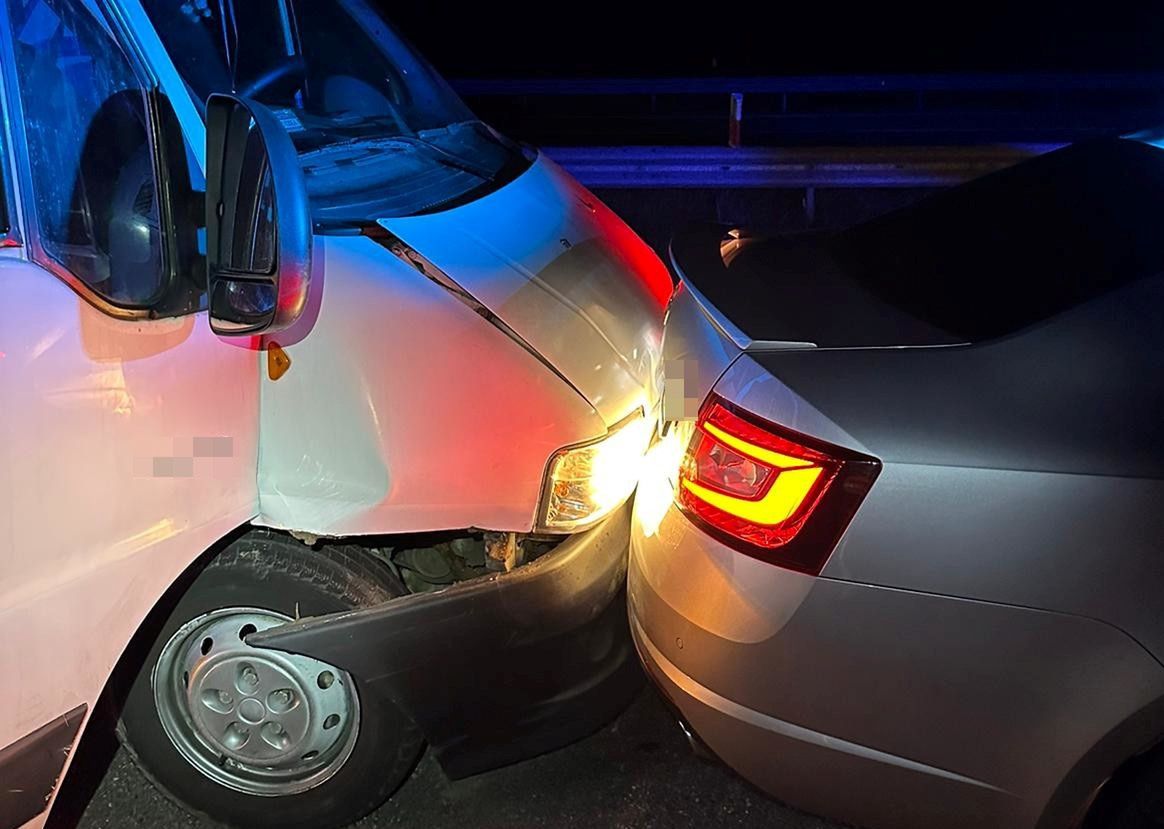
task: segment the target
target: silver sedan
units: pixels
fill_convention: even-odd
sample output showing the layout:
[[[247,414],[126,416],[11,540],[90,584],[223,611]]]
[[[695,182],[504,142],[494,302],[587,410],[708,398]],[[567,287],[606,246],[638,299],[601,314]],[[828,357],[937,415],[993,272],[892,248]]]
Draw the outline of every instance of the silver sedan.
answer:
[[[632,629],[641,658],[686,725],[723,761],[766,791],[796,806],[862,825],[954,829],[968,827],[1164,826],[1164,436],[1164,152],[1147,140],[1111,139],[1067,147],[839,233],[760,239],[720,227],[684,233],[671,246],[680,286],[672,300],[665,338],[667,377],[661,440],[653,447],[636,500],[629,579]]]

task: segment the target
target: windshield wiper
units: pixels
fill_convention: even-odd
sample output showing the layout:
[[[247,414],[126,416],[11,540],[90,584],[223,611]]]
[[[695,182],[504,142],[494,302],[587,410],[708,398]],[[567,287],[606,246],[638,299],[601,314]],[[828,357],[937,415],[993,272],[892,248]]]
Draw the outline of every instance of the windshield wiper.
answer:
[[[484,122],[476,118],[455,122],[440,127],[418,130],[417,136],[428,141],[430,136],[455,134],[466,129],[472,129],[476,135],[485,137],[493,143],[510,149],[512,143],[496,132]]]
[[[497,179],[494,171],[448,150],[432,142],[416,136],[397,135],[368,139],[368,143],[401,144],[416,147],[422,147],[432,152],[435,161],[442,164],[471,174],[483,180],[492,183]]]
[[[400,124],[393,118],[379,115],[370,116],[354,113],[333,113],[327,118],[297,110],[288,110],[305,131],[323,136],[334,135],[338,127],[349,134],[341,143],[350,145],[377,146],[402,146],[423,150],[436,163],[471,174],[485,182],[494,183],[498,180],[497,172],[487,166],[449,150],[427,137],[402,133],[363,135],[357,134],[370,127],[377,131],[382,127],[399,128]],[[442,134],[463,124],[474,123],[466,121],[436,130],[422,131],[429,134]]]
[[[465,121],[438,129],[421,131],[422,134],[411,135],[400,133],[389,135],[363,137],[356,139],[361,142],[405,145],[424,148],[430,151],[438,162],[471,174],[485,181],[492,183],[498,179],[494,170],[443,147],[424,135],[447,134],[456,127],[475,122]],[[359,123],[376,125],[383,124],[398,128],[400,124],[394,119],[377,115],[375,116],[360,116],[356,119]]]

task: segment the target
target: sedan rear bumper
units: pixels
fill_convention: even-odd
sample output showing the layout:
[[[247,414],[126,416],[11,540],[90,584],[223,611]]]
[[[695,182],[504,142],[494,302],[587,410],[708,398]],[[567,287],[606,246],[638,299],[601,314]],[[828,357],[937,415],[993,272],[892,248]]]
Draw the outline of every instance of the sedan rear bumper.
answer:
[[[309,655],[346,669],[374,693],[397,704],[419,725],[447,775],[463,777],[554,749],[595,731],[619,714],[641,687],[642,677],[629,636],[625,603],[625,582],[630,513],[629,504],[592,530],[570,537],[548,554],[511,572],[464,582],[438,592],[408,595],[368,609],[305,620],[248,637],[250,644]]]
[[[1014,796],[994,786],[810,729],[739,704],[698,683],[672,664],[633,621],[632,634],[641,659],[656,687],[667,697],[687,728],[721,761],[750,781],[795,806],[821,814],[856,820],[859,813],[862,826],[897,826],[1001,827],[1022,825],[1012,820]]]
[[[1089,767],[1096,750],[1164,694],[1164,670],[1142,647],[1115,627],[1076,616],[807,576],[738,554],[701,532],[673,507],[658,521],[635,515],[628,585],[633,637],[648,672],[693,730],[721,760],[761,788],[799,808],[865,826],[1025,829],[1071,825],[1114,765]],[[1117,762],[1134,752],[1125,745],[1112,756]]]

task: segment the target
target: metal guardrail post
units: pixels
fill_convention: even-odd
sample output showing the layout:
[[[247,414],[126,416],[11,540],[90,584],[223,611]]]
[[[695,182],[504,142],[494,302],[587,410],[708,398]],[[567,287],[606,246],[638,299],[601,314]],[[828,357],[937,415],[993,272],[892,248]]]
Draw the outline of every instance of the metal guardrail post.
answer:
[[[729,130],[728,145],[732,148],[741,148],[741,128],[743,101],[744,95],[739,92],[732,92],[730,96],[729,121]]]

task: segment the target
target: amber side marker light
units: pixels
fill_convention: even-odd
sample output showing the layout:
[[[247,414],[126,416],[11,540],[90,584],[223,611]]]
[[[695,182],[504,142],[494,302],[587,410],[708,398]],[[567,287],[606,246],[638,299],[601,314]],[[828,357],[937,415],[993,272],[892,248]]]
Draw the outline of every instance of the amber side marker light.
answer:
[[[734,549],[773,564],[814,575],[818,575],[880,471],[881,463],[875,458],[811,438],[762,419],[713,395],[705,402],[682,463],[677,497],[680,508],[701,528]]]
[[[268,373],[270,380],[275,381],[279,380],[289,369],[291,365],[291,361],[290,357],[284,349],[276,343],[272,341],[267,344],[268,369]]]

